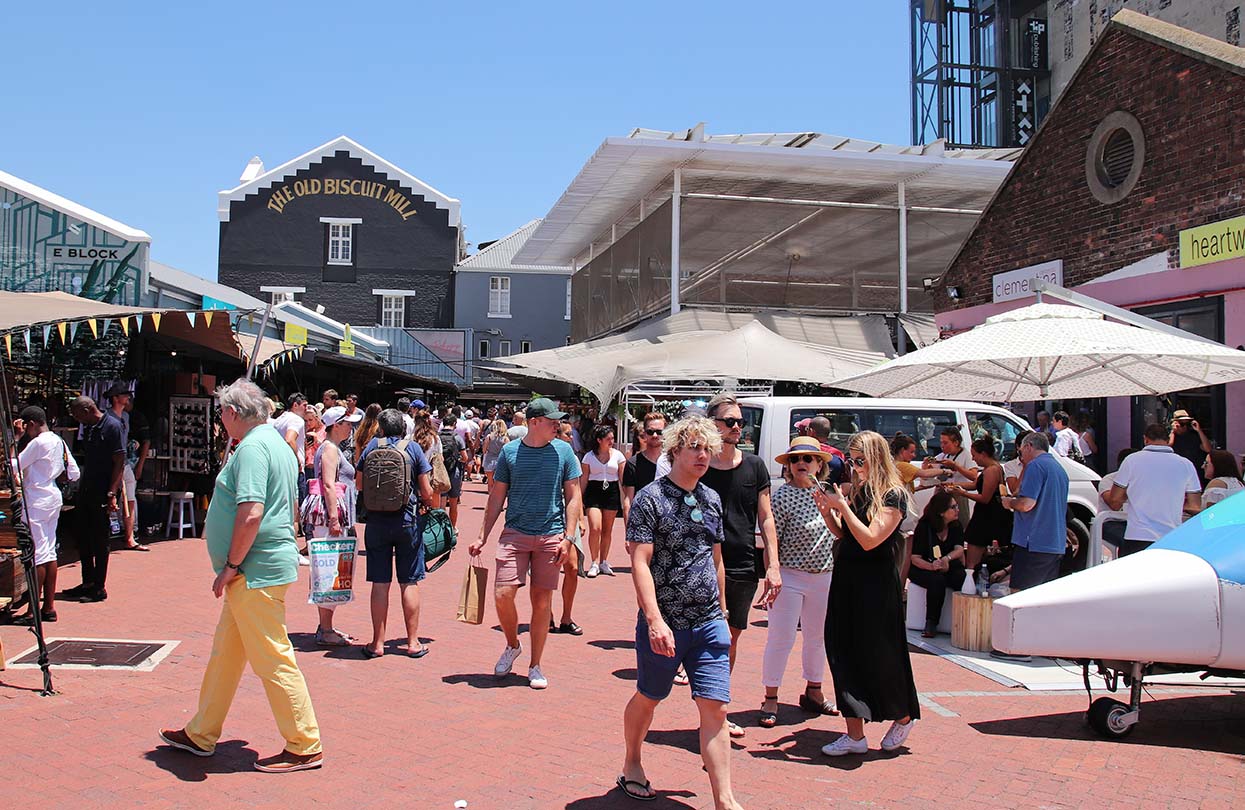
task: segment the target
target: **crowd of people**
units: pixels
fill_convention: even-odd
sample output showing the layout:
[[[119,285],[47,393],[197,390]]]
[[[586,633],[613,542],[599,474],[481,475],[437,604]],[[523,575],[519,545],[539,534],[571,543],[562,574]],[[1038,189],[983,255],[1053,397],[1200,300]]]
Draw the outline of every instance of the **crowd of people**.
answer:
[[[636,800],[656,797],[643,768],[643,743],[656,706],[678,685],[688,685],[700,715],[701,750],[717,807],[736,807],[730,783],[729,740],[747,733],[727,716],[732,676],[754,608],[767,611],[758,725],[776,726],[787,660],[800,638],[802,687],[797,706],[813,716],[843,716],[847,732],[822,749],[830,757],[867,752],[866,722],[889,722],[879,746],[892,751],[904,745],[921,714],[908,650],[904,600],[907,581],[926,590],[925,637],[936,635],[947,589],[958,589],[983,560],[1015,591],[1059,577],[1064,556],[1068,477],[1056,454],[1087,461],[1100,451],[1062,413],[1015,437],[1018,458],[1001,463],[995,437],[978,435],[966,447],[960,426],[948,426],[938,437],[941,452],[916,464],[917,440],[858,431],[842,450],[829,444],[830,420],[817,416],[798,424],[789,447],[776,457],[784,481],[773,493],[767,463],[739,447],[744,426],[740,404],[726,392],[673,421],[654,411],[637,422],[630,454],[619,450],[614,420],[572,417],[547,398],[478,414],[451,404],[434,411],[419,399],[360,407],[357,396],[326,391],[315,405],[298,392],[277,403],[244,379],[218,391],[224,430],[235,443],[217,479],[204,530],[222,610],[195,717],[184,727],[160,730],[165,743],[199,756],[212,755],[242,671],[248,663],[264,683],[286,749],[255,764],[262,771],[283,772],[320,767],[324,759],[314,710],[289,640],[285,596],[316,542],[357,536],[365,543],[371,634],[362,642],[340,624],[339,603],[316,603],[316,645],[357,648],[363,660],[384,656],[392,580],[397,576],[406,640],[396,651],[418,660],[431,651],[419,638],[420,584],[428,572],[423,534],[429,514],[442,509],[453,527],[464,481],[478,478],[489,494],[480,533],[466,551],[479,559],[495,534],[493,599],[505,645],[492,671],[509,676],[524,654],[517,593],[527,586],[530,606],[527,681],[531,689],[548,689],[546,644],[549,633],[584,634],[572,615],[579,579],[615,575],[609,561],[615,519],[621,513],[637,602],[635,691],[623,712],[625,748],[617,787]],[[132,493],[124,483],[146,435],[125,419],[133,394],[122,386],[110,390],[107,411],[83,396],[70,411],[84,427],[86,458],[81,471],[38,407],[22,411],[19,466],[28,502],[40,588],[31,608],[55,621],[55,523],[61,501],[56,479],[77,478],[83,545],[82,584],[66,592],[88,602],[106,598],[108,513]],[[1122,554],[1138,551],[1205,506],[1245,488],[1234,455],[1210,448],[1198,423],[1180,412],[1172,425],[1147,427],[1144,450],[1122,454],[1118,471],[1103,480],[1103,505],[1126,514],[1117,536]],[[1176,447],[1195,444],[1204,454],[1201,472]],[[914,494],[934,490],[918,515]],[[554,595],[560,591],[563,605],[555,620]]]

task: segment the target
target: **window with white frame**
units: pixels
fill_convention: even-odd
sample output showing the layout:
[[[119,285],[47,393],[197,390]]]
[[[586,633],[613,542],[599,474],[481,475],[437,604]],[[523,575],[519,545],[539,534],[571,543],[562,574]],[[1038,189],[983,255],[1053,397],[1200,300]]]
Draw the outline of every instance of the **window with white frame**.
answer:
[[[405,297],[400,295],[381,295],[381,325],[388,327],[397,327],[401,328],[405,326]]]
[[[504,357],[510,355],[512,350],[511,348],[512,344],[510,340],[499,340],[499,356]]]
[[[566,303],[564,320],[571,320],[572,304],[572,281],[568,277],[566,284]]]
[[[510,278],[506,276],[491,276],[489,283],[489,296],[488,317],[510,317]]]
[[[353,264],[353,224],[346,223],[330,222],[328,226],[329,230],[327,264],[349,265]]]
[[[478,358],[488,358],[490,355],[490,341],[486,339],[480,339],[478,346]]]
[[[528,340],[521,340],[520,343],[520,353],[530,353],[532,350],[532,342]]]

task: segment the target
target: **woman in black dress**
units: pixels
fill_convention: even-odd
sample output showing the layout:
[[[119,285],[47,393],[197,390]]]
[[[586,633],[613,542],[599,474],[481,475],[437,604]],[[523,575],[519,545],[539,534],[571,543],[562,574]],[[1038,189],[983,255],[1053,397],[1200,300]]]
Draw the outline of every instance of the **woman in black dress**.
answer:
[[[994,544],[1001,546],[1010,545],[1013,522],[1013,514],[1002,506],[1000,497],[1005,483],[1004,467],[995,459],[996,451],[994,439],[988,435],[974,440],[971,446],[972,457],[979,470],[974,488],[970,490],[955,484],[946,485],[953,495],[973,501],[975,505],[965,533],[965,538],[968,546],[965,565],[970,572],[975,570],[981,563],[987,549]]]
[[[848,443],[849,465],[855,477],[850,501],[835,485],[831,494],[817,493],[818,506],[839,543],[830,592],[830,610],[825,630],[829,662],[833,676],[837,702],[847,724],[847,733],[821,750],[829,756],[867,753],[864,722],[894,721],[882,740],[881,749],[891,751],[902,747],[920,713],[909,655],[896,554],[903,543],[899,527],[910,507],[910,497],[893,462],[887,441],[878,433],[867,431],[855,434]]]

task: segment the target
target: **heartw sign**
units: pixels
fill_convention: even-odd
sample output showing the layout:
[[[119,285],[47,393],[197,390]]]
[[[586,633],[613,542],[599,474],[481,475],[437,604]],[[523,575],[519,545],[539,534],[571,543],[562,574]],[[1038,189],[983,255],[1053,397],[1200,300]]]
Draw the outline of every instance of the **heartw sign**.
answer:
[[[405,220],[416,215],[418,211],[408,197],[399,190],[381,182],[352,179],[310,178],[303,180],[299,180],[274,188],[270,196],[267,208],[281,214],[288,203],[297,198],[318,195],[333,195],[371,197],[389,205]]]

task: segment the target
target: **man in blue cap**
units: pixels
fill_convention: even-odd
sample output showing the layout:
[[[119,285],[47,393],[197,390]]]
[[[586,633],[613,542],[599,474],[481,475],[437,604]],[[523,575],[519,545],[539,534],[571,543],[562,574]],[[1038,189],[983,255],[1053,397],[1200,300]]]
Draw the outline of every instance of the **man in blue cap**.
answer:
[[[529,403],[526,410],[528,432],[521,440],[507,442],[498,458],[481,533],[468,549],[472,557],[480,554],[505,504],[505,521],[496,552],[495,604],[507,645],[493,671],[498,678],[509,674],[522,651],[518,636],[518,615],[515,600],[519,588],[523,587],[529,570],[532,578],[531,661],[528,677],[532,689],[545,689],[549,684],[540,666],[550,624],[552,592],[559,586],[559,573],[573,543],[565,528],[578,526],[583,512],[579,483],[582,468],[569,444],[555,440],[560,420],[566,415],[550,399],[540,398]]]

